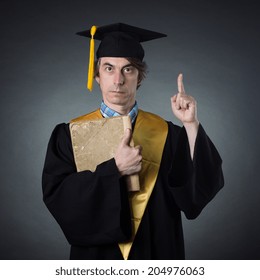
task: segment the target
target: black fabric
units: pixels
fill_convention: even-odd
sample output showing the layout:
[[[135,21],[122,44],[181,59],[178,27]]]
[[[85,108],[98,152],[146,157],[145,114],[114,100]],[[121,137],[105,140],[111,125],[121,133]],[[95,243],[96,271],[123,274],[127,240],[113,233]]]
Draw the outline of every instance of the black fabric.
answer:
[[[127,189],[123,178],[120,179],[114,159],[100,164],[95,172],[85,171],[77,173],[73,156],[68,124],[60,124],[54,130],[49,143],[43,173],[43,199],[48,208],[61,227],[68,241],[71,245],[70,259],[123,259],[117,242],[127,241],[131,234],[131,223]],[[191,159],[188,141],[185,129],[168,122],[169,130],[163,153],[159,174],[129,255],[129,259],[185,259],[181,214],[182,210],[188,219],[193,219],[197,217],[205,206],[223,186],[224,182],[221,166],[222,161],[216,149],[200,125],[196,142],[193,162]]]

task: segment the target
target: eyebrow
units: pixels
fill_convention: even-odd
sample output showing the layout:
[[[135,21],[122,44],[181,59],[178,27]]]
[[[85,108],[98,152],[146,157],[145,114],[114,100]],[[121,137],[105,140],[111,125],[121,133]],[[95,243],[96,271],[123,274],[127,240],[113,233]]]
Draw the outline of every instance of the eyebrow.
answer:
[[[109,66],[114,67],[116,66],[108,62],[103,62],[105,63],[100,66],[104,67],[102,66]],[[122,67],[122,69],[127,67],[131,67],[129,66],[134,67],[131,63],[127,64]]]
[[[111,67],[115,66],[110,63],[106,62],[100,66],[113,66]]]

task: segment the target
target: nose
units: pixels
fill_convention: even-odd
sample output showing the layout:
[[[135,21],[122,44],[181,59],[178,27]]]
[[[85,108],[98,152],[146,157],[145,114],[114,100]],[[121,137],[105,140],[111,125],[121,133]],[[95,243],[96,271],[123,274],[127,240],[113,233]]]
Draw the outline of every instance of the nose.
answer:
[[[114,85],[118,86],[119,85],[123,85],[125,80],[125,78],[121,71],[116,71],[114,75]]]

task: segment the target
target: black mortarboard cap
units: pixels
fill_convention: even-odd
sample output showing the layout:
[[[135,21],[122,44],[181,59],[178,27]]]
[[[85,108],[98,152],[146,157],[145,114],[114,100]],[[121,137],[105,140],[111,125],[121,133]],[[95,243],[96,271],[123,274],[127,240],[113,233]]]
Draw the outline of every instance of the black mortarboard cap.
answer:
[[[94,37],[94,39],[102,41],[101,42],[98,49],[96,53],[96,58],[105,57],[131,57],[136,58],[142,61],[144,56],[144,51],[140,43],[168,36],[167,35],[152,31],[129,25],[121,23],[117,23],[104,26],[97,27]],[[87,31],[78,32],[77,35],[83,36],[91,38],[91,30],[85,30]]]
[[[94,26],[89,30],[78,32],[77,35],[88,37],[92,39],[90,43],[90,60],[88,81],[91,85],[87,87],[91,90],[92,88],[93,73],[94,47],[94,39],[101,41],[96,53],[97,59],[101,57],[127,57],[136,58],[142,61],[144,56],[144,51],[141,43],[144,42],[164,37],[168,36],[167,35],[153,31],[148,30],[133,26],[121,23],[114,24],[98,27]]]

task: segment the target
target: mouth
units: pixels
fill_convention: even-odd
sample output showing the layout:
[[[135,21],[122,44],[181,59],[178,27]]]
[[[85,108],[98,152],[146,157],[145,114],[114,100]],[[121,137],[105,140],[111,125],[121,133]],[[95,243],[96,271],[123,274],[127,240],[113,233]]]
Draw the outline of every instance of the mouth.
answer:
[[[121,94],[126,93],[124,91],[120,91],[116,90],[117,91],[109,91],[112,93],[116,93]]]

